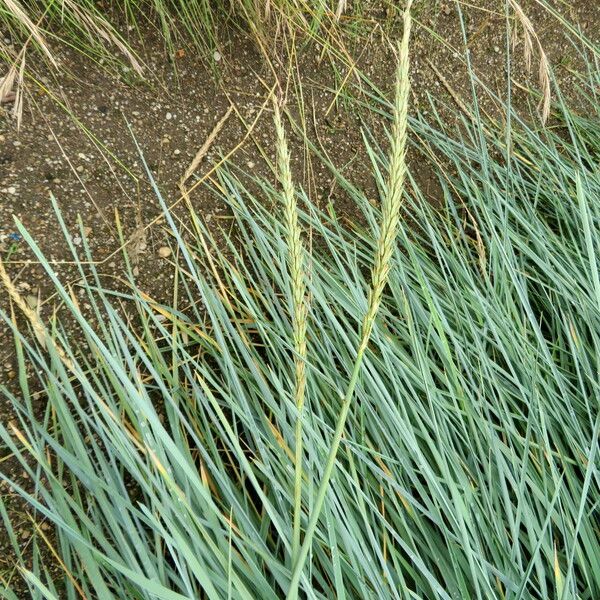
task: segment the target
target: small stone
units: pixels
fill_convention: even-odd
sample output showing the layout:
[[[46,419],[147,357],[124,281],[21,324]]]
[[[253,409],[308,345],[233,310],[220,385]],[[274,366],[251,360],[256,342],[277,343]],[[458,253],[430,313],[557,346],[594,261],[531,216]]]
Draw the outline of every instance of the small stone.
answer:
[[[158,251],[158,255],[162,258],[166,258],[170,256],[171,254],[171,250],[169,247],[163,246],[164,247],[160,247]]]
[[[252,161],[248,161],[247,164],[248,168],[252,169],[253,168],[255,167],[255,163]]]
[[[174,152],[175,155],[178,155],[182,152],[178,149],[175,149]]]
[[[23,530],[21,533],[21,538],[22,540],[26,540],[30,538],[31,534],[32,533],[28,530]]]
[[[173,117],[172,113],[168,112],[167,112],[165,116],[166,120],[170,121]]]
[[[17,375],[16,371],[12,370],[10,370],[7,375],[9,380],[11,380],[15,379],[16,375]]]
[[[11,194],[12,195],[16,194],[16,188],[13,186],[11,186],[6,189],[7,193]]]
[[[80,165],[76,167],[76,171],[79,173],[82,173],[84,171],[84,167],[81,165]]]
[[[222,58],[222,55],[217,51],[216,50],[213,54],[213,59],[214,57],[215,62],[219,62]]]

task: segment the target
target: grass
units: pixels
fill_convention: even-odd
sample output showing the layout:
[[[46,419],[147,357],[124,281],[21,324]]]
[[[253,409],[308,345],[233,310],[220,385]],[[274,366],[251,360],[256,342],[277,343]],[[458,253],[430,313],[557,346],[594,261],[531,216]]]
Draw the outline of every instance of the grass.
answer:
[[[169,55],[174,57],[177,50],[190,46],[206,58],[210,58],[221,43],[224,22],[249,31],[271,43],[268,32],[291,29],[316,35],[321,25],[334,20],[333,8],[326,1],[310,2],[303,0],[272,0],[261,2],[250,0],[238,0],[234,2],[201,0],[126,0],[122,2],[107,2],[100,5],[92,0],[39,0],[25,4],[18,0],[4,0],[0,7],[0,24],[18,41],[31,40],[31,45],[42,51],[50,61],[54,61],[52,47],[54,41],[74,47],[93,59],[114,64],[123,61],[139,72],[143,67],[131,46],[145,43],[143,37],[154,28],[163,39]],[[4,55],[9,51],[2,46]]]
[[[546,129],[522,121],[507,104],[503,123],[463,116],[459,128],[450,129],[439,118],[407,117],[406,37],[394,107],[379,100],[378,110],[393,118],[390,158],[365,132],[373,175],[381,191],[381,209],[324,161],[363,215],[351,229],[317,208],[291,178],[283,120],[276,110],[278,186],[256,180],[250,192],[231,170],[220,170],[216,191],[234,215],[235,227],[222,246],[193,211],[178,225],[155,185],[173,241],[173,301],[161,304],[136,287],[132,273],[127,291],[110,291],[95,268],[82,229],[83,251],[73,246],[58,208],[56,213],[79,269],[82,296],[62,284],[25,228],[19,230],[55,285],[61,306],[51,324],[24,310],[6,272],[0,274],[13,299],[33,327],[32,337],[8,310],[1,315],[14,332],[20,391],[1,390],[17,418],[0,426],[5,457],[36,484],[27,490],[0,467],[0,477],[25,501],[34,524],[30,539],[23,544],[3,499],[0,510],[15,557],[14,570],[0,574],[5,598],[14,600],[17,579],[25,581],[33,598],[215,598],[471,598],[591,600],[600,596],[600,538],[598,530],[598,491],[600,279],[597,259],[600,236],[600,119],[572,111],[557,94]],[[437,175],[442,206],[430,205],[403,161],[406,140]],[[580,82],[589,105],[597,107],[597,74]],[[310,255],[304,245],[305,231],[315,240]]]
[[[0,42],[0,63],[5,65],[6,73],[0,73],[0,104],[12,104],[12,114],[20,125],[23,112],[23,99],[28,82],[45,93],[50,92],[42,82],[49,71],[61,75],[68,69],[66,62],[59,59],[60,53],[66,48],[74,49],[93,63],[129,85],[156,84],[155,75],[145,62],[148,48],[161,41],[176,73],[178,60],[187,54],[197,57],[217,75],[221,58],[227,56],[226,47],[233,31],[241,31],[252,39],[268,65],[279,59],[280,49],[286,47],[296,49],[302,40],[313,42],[323,55],[334,55],[345,62],[349,60],[342,40],[340,24],[330,0],[266,0],[259,2],[252,0],[132,0],[99,3],[94,0],[37,0],[25,3],[20,0],[1,0],[0,5],[0,23],[5,33]]]

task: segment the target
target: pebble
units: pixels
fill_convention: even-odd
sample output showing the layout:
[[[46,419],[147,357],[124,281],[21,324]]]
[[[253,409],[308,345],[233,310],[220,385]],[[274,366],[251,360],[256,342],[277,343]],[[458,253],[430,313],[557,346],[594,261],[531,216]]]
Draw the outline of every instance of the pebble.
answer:
[[[6,189],[7,193],[11,194],[12,195],[16,194],[16,188],[13,186],[11,186]]]
[[[213,55],[215,62],[219,62],[221,60],[222,56],[218,51],[215,51]]]
[[[164,247],[160,247],[158,251],[158,255],[162,258],[166,258],[170,256],[171,254],[171,250],[169,247],[163,246]]]
[[[168,112],[167,112],[165,116],[166,120],[171,120],[173,117],[172,113]]]
[[[248,168],[252,169],[253,168],[255,167],[255,163],[252,161],[248,161],[247,164]]]

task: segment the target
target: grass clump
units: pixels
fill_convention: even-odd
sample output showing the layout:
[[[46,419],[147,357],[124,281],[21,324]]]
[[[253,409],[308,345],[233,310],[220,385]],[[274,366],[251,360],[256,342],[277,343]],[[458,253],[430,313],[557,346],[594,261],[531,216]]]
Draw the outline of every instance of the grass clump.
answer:
[[[176,51],[189,46],[206,58],[211,58],[216,48],[220,46],[225,28],[232,26],[246,30],[268,42],[267,31],[281,31],[286,30],[314,35],[324,22],[332,23],[333,9],[325,1],[311,2],[304,0],[269,0],[261,3],[250,0],[236,0],[232,2],[225,0],[129,0],[99,3],[92,0],[36,0],[24,3],[20,0],[4,0],[0,5],[0,22],[15,42],[29,42],[53,62],[54,41],[74,47],[92,59],[115,65],[126,64],[140,73],[143,66],[132,48],[144,43],[143,37],[153,29],[163,38],[168,52],[173,58]],[[10,60],[10,50],[2,43],[0,47],[5,60]]]
[[[36,484],[27,490],[1,475],[28,502],[35,530],[25,552],[3,505],[0,509],[17,557],[15,571],[1,574],[8,599],[16,577],[24,577],[33,597],[165,598],[330,598],[551,598],[591,600],[600,596],[598,490],[600,286],[597,259],[600,228],[599,119],[579,116],[560,104],[555,111],[556,129],[537,130],[508,112],[509,130],[479,119],[465,119],[459,133],[419,117],[409,121],[409,134],[436,171],[444,204],[432,208],[410,175],[403,197],[412,219],[398,219],[404,127],[395,126],[390,164],[375,147],[369,148],[375,178],[382,184],[386,168],[394,185],[382,185],[382,211],[338,174],[339,182],[363,212],[363,225],[345,229],[332,215],[320,212],[288,178],[282,125],[278,122],[280,191],[262,181],[260,198],[225,171],[219,187],[237,222],[224,250],[193,211],[183,232],[159,195],[178,255],[173,303],[160,304],[132,285],[128,294],[107,291],[96,269],[80,264],[81,286],[93,317],[82,317],[79,295],[62,285],[33,240],[20,228],[54,283],[65,310],[81,331],[72,339],[57,322],[39,345],[16,327],[9,313],[2,315],[13,328],[21,372],[19,394],[3,390],[18,418],[0,427],[0,437],[12,459]],[[300,231],[311,231],[320,248],[304,263]],[[34,390],[41,390],[48,402],[41,414],[33,401]],[[298,383],[305,385],[299,435]],[[356,378],[357,347],[365,352]],[[284,198],[284,216],[270,210]],[[42,523],[52,524],[53,536],[42,532]]]

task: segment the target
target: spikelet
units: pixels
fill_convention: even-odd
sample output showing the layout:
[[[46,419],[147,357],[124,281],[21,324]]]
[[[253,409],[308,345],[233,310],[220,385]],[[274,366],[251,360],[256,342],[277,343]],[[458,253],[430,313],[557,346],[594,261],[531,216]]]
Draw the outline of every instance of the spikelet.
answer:
[[[404,33],[400,46],[395,91],[394,116],[390,154],[388,183],[382,206],[382,218],[372,273],[368,307],[362,326],[361,348],[365,348],[368,342],[388,277],[396,240],[396,236],[401,210],[404,182],[406,174],[406,153],[408,110],[408,98],[410,89],[409,76],[409,41],[411,25],[409,1],[404,14]]]
[[[302,439],[302,422],[306,382],[306,356],[307,352],[306,339],[308,306],[306,296],[307,290],[304,257],[305,253],[298,218],[298,211],[290,164],[290,154],[277,100],[274,97],[274,119],[276,134],[277,171],[282,193],[284,220],[286,230],[288,257],[288,266],[291,282],[292,304],[292,327],[293,331],[295,376],[294,387],[294,398],[296,409],[295,442],[295,470],[292,558],[294,562],[299,547],[300,537],[302,469],[303,444]]]

